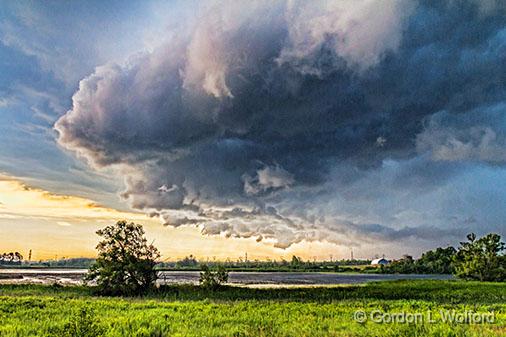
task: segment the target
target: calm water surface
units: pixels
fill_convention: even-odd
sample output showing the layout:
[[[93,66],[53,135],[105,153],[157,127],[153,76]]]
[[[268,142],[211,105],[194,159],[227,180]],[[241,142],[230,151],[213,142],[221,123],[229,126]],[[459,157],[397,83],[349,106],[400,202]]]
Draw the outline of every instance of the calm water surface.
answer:
[[[241,285],[319,285],[346,284],[356,284],[377,281],[381,281],[405,279],[436,279],[440,280],[451,279],[452,275],[430,275],[408,274],[397,274],[393,275],[377,274],[317,273],[277,272],[230,272],[229,277],[229,283]],[[86,270],[84,269],[0,269],[0,282],[7,283],[50,283],[57,282],[71,284],[76,284],[81,282]],[[159,283],[198,283],[199,276],[199,272],[189,271],[165,271],[159,273]]]

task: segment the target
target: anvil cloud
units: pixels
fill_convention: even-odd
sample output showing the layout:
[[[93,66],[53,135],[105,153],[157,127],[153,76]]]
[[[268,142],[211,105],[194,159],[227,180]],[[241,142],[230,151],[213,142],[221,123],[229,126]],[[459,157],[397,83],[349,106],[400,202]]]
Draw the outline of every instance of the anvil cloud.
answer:
[[[199,16],[161,39],[165,41],[152,51],[132,56],[126,65],[106,64],[81,81],[71,109],[55,123],[60,145],[77,153],[95,168],[113,167],[124,176],[126,188],[122,195],[134,208],[160,218],[166,226],[199,225],[204,233],[272,240],[280,248],[302,241],[323,240],[348,245],[405,240],[451,241],[471,230],[502,230],[506,212],[501,210],[506,196],[495,180],[505,175],[502,168],[506,161],[506,16],[504,2],[450,1],[393,1],[353,0],[330,2],[219,2],[199,8]]]

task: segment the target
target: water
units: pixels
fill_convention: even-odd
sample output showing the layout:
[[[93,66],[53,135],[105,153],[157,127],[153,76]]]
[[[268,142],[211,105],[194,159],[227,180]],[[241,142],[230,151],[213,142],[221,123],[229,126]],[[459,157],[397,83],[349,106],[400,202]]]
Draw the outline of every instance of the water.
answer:
[[[83,278],[87,271],[86,269],[0,269],[0,283],[19,283],[42,284],[51,284],[57,282],[63,284],[78,284],[82,282]]]
[[[2,269],[0,267],[0,275],[10,275],[17,274],[30,275],[37,274],[52,275],[71,274],[69,275],[76,274],[85,274],[87,271],[87,269],[45,269],[41,268],[41,269],[32,268],[26,269],[22,268]]]
[[[229,277],[229,283],[237,285],[260,286],[307,285],[357,284],[375,281],[381,281],[405,279],[436,279],[440,280],[451,279],[452,275],[431,275],[409,274],[384,274],[310,273],[288,272],[230,272]],[[0,283],[31,283],[48,284],[56,282],[67,284],[77,284],[81,282],[86,271],[85,269],[0,269]],[[199,272],[191,271],[164,271],[159,273],[159,283],[163,284],[178,283],[198,283],[199,276]]]

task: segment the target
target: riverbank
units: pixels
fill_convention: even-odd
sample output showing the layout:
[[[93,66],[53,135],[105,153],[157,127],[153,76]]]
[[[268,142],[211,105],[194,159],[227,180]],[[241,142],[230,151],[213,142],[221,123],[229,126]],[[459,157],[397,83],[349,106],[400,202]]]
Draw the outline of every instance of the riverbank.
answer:
[[[455,281],[411,280],[373,283],[358,285],[281,289],[254,289],[239,287],[225,287],[212,293],[192,285],[163,286],[142,297],[124,298],[95,297],[92,288],[78,286],[0,285],[0,336],[67,336],[62,331],[91,331],[95,333],[88,336],[304,336],[506,336],[506,284]],[[486,315],[493,315],[493,321],[479,323],[444,321],[440,313],[453,312],[465,314],[471,312]],[[397,313],[403,313],[408,316],[421,314],[422,320],[410,323],[376,321]],[[429,321],[427,316],[429,312],[434,314]],[[361,313],[365,314],[365,321],[360,317]]]

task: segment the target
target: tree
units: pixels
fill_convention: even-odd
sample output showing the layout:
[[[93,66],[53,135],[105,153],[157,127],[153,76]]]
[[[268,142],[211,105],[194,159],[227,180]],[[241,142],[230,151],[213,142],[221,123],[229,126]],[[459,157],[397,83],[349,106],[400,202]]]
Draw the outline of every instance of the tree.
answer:
[[[20,263],[23,259],[23,257],[19,252],[15,252],[14,254],[15,260],[19,261]]]
[[[502,281],[506,280],[506,257],[502,253],[505,249],[505,243],[501,241],[500,234],[491,233],[479,239],[476,239],[476,234],[472,233],[467,236],[468,242],[461,242],[461,246],[454,257],[455,275],[461,278],[472,280],[487,281]]]
[[[200,274],[199,283],[202,287],[210,290],[214,290],[220,287],[224,283],[228,282],[228,273],[224,266],[220,265],[217,267],[216,271],[213,271],[205,264],[201,266],[202,270]]]
[[[456,249],[450,246],[449,247],[443,248],[440,247],[434,250],[428,251],[422,254],[421,258],[416,261],[417,268],[417,272],[425,273],[438,274],[452,274],[454,270],[453,269],[453,258],[456,253]]]
[[[300,266],[303,262],[301,258],[294,255],[293,255],[290,263],[292,268],[293,267],[296,268]]]
[[[159,251],[152,245],[148,244],[143,227],[140,225],[123,221],[118,221],[115,225],[111,225],[95,232],[103,238],[96,247],[99,252],[97,260],[90,268],[86,278],[87,281],[96,281],[98,293],[108,295],[136,295],[144,292],[154,285],[157,278],[157,274],[154,268],[156,261],[160,256]]]
[[[388,265],[384,266],[383,265],[380,267],[383,273],[399,273],[403,274],[414,273],[415,271],[415,265],[413,257],[409,255],[404,255],[401,259],[393,261]]]
[[[176,266],[179,267],[196,267],[198,266],[198,262],[196,258],[192,255],[190,255],[183,258],[183,259],[176,262]]]

